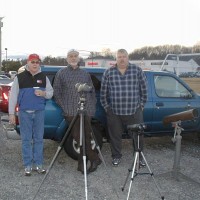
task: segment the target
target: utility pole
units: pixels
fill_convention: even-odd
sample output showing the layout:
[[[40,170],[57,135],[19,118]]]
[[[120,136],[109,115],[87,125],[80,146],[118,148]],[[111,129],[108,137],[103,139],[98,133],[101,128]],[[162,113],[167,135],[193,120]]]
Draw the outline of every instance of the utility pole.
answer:
[[[6,54],[6,58],[5,69],[6,73],[8,70],[7,65],[8,67],[7,58],[7,50],[9,49],[5,48]]]
[[[1,74],[2,62],[2,47],[1,49],[2,45],[2,43],[1,40],[2,42],[1,37],[1,29],[3,26],[3,24],[2,19],[5,17],[0,17],[0,72]]]

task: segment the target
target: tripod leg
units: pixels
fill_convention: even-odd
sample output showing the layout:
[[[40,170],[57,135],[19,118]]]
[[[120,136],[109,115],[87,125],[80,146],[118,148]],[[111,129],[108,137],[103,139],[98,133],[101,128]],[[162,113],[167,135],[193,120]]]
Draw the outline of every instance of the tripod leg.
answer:
[[[135,158],[132,172],[131,179],[128,192],[127,199],[128,200],[130,195],[130,192],[132,184],[134,177],[135,172],[136,170],[136,166],[139,162],[139,153],[138,150],[135,154]]]
[[[144,155],[142,151],[141,150],[141,155],[149,171],[152,178],[153,178],[154,184],[155,184],[158,191],[160,195],[161,199],[165,200],[164,199],[164,195],[163,197],[160,191],[160,189],[154,177],[154,175],[151,170]]]
[[[125,180],[124,184],[122,188],[122,191],[124,191],[124,189],[130,174],[130,172],[132,172],[135,161],[136,163],[135,159],[134,159],[131,165],[131,166],[128,170],[127,176]],[[136,154],[135,152],[134,158],[135,158],[136,158]]]
[[[106,173],[109,178],[111,181],[112,184],[112,180],[108,172],[107,166],[104,158],[101,152],[100,147],[98,143],[93,130],[91,124],[88,120],[88,118],[86,118],[87,120],[86,121],[89,126],[89,127],[91,131],[92,137],[94,139],[96,148],[98,151],[100,158],[103,163],[105,167]],[[112,185],[114,190],[117,197],[118,200],[119,198],[118,194],[113,184]]]
[[[65,142],[69,135],[69,133],[74,124],[74,123],[76,120],[78,116],[78,112],[76,115],[77,116],[75,116],[70,124],[68,129],[59,145],[57,150],[49,166],[46,171],[46,173],[43,178],[41,183],[38,188],[33,198],[33,200],[35,199],[42,185],[50,171],[50,170],[54,163],[61,150],[63,147],[64,142]]]
[[[82,145],[83,153],[83,157],[84,173],[85,189],[85,194],[86,200],[88,199],[87,184],[87,172],[86,157],[86,153],[85,142],[85,138],[84,123],[84,118],[83,113],[80,113],[80,140],[82,139],[82,141],[80,141],[80,146]]]

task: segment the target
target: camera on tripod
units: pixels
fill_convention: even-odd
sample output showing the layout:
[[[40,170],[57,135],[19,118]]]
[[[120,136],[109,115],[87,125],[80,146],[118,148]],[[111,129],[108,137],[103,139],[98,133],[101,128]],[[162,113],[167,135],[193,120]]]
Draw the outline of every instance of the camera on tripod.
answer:
[[[146,127],[144,124],[134,124],[132,125],[128,125],[127,128],[128,130],[133,131],[139,132],[140,131],[141,132],[142,130],[143,132]]]
[[[78,93],[83,92],[91,92],[92,90],[92,86],[90,86],[86,83],[78,83],[75,85],[75,89],[76,88]]]

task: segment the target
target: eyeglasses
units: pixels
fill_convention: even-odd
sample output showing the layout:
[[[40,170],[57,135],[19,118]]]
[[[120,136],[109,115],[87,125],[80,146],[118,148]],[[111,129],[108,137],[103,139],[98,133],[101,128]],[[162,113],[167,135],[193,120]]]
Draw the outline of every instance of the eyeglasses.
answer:
[[[39,64],[41,62],[39,61],[31,61],[31,64]]]

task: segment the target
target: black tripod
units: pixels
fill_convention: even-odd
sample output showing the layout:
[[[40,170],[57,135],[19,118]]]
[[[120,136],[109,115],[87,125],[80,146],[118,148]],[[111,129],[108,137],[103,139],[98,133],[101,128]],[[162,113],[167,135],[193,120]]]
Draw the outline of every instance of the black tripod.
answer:
[[[135,151],[134,156],[134,160],[130,168],[129,170],[128,168],[128,173],[124,184],[122,188],[122,191],[124,191],[125,186],[127,182],[128,178],[130,174],[130,172],[132,172],[131,179],[128,192],[127,199],[127,200],[129,199],[132,183],[134,179],[135,176],[139,175],[150,174],[153,179],[154,182],[157,188],[162,200],[164,200],[164,196],[162,196],[159,188],[154,177],[154,175],[151,170],[143,153],[140,147],[140,134],[141,136],[144,132],[144,126],[141,124],[136,124],[127,126],[129,132],[130,131],[133,136],[134,133],[132,132],[136,132],[137,134],[137,143],[134,137],[133,143],[134,142]],[[140,163],[140,156],[141,156],[145,163],[149,171],[149,173],[139,173]]]
[[[51,162],[41,183],[38,188],[33,200],[35,199],[43,183],[49,173],[51,168],[60,152],[65,142],[69,136],[71,134],[69,134],[74,124],[77,119],[79,115],[80,117],[80,149],[82,146],[83,152],[83,159],[84,173],[85,191],[85,196],[86,200],[88,199],[87,184],[87,172],[86,157],[85,142],[84,123],[84,118],[87,114],[86,110],[85,109],[85,105],[86,101],[85,94],[83,91],[80,96],[80,100],[78,104],[78,110],[71,123],[70,124],[68,129],[59,145],[57,150]],[[99,154],[100,157],[105,167],[107,168],[103,157],[93,131],[91,125],[91,123],[87,120],[87,116],[86,118],[86,122],[88,123],[91,130],[92,136],[94,140],[96,145],[96,149],[98,150]]]

